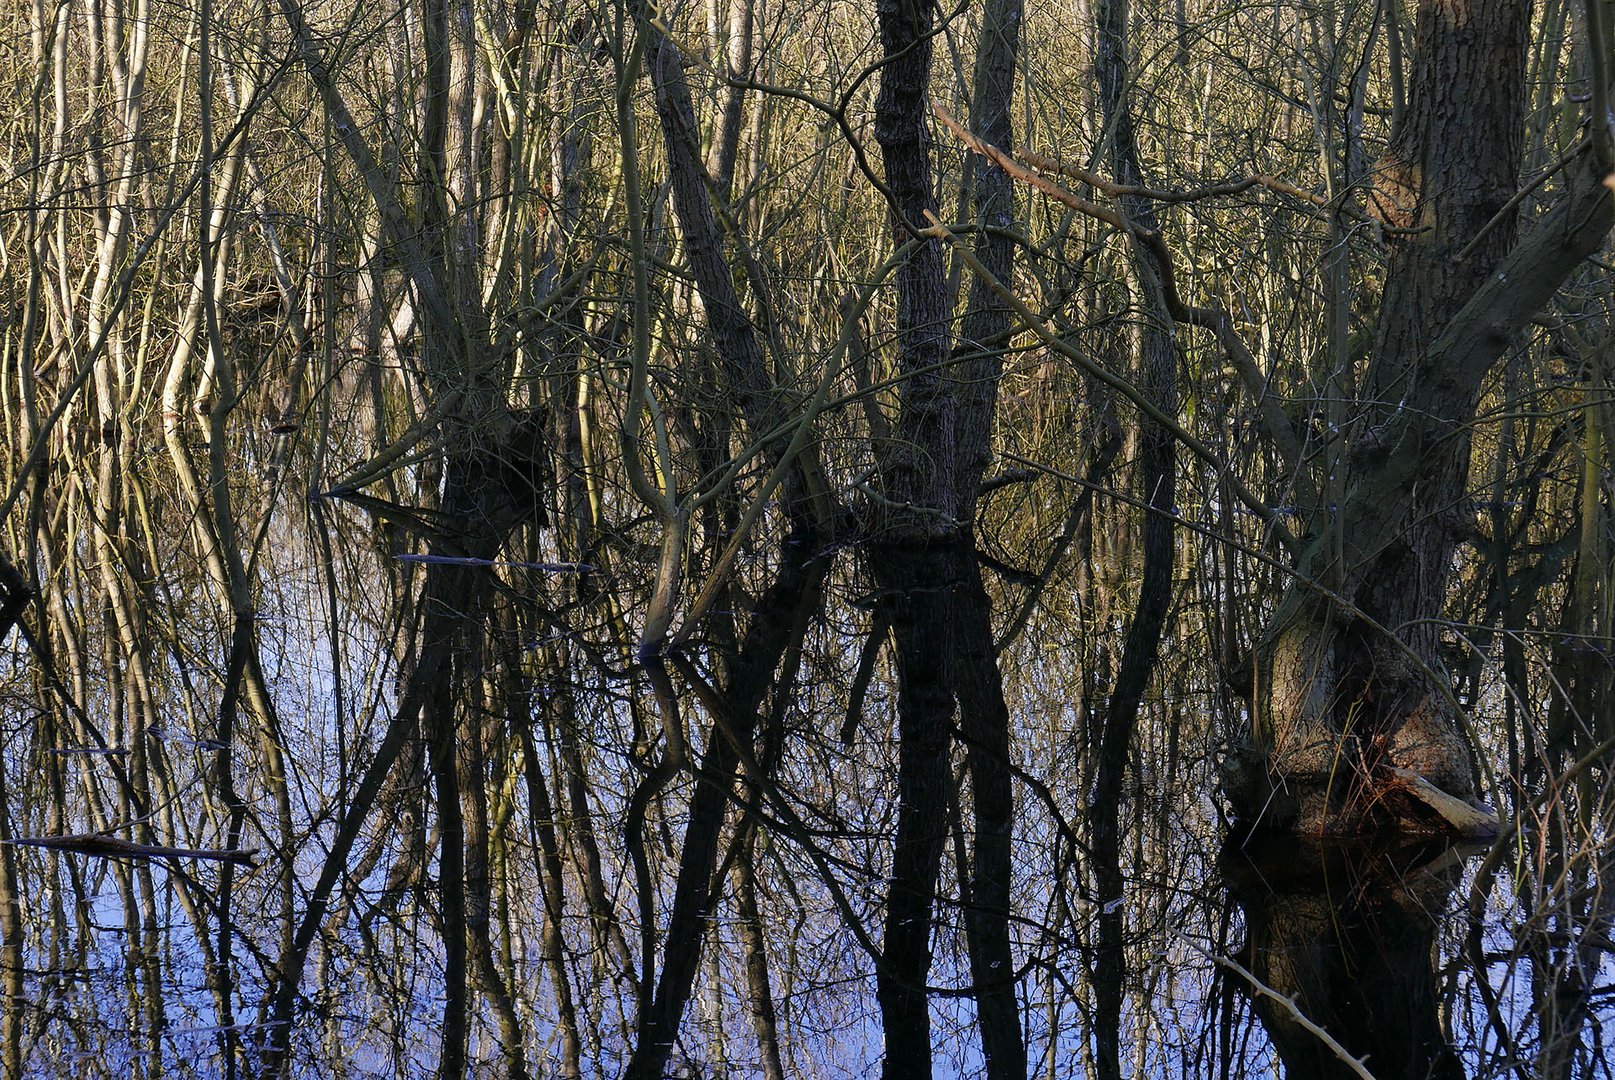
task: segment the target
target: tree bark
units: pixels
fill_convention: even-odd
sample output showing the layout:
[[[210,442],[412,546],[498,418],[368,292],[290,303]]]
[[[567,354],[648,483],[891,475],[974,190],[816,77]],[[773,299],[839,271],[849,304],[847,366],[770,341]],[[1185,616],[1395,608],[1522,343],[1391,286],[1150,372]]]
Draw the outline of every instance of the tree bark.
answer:
[[[884,941],[877,977],[877,994],[885,1040],[882,1075],[888,1080],[932,1075],[932,1051],[927,982],[931,965],[932,920],[952,786],[949,756],[954,709],[947,662],[954,581],[948,545],[957,543],[960,526],[955,477],[954,384],[943,368],[950,355],[950,314],[939,242],[931,239],[913,249],[896,271],[896,318],[900,411],[891,439],[878,448],[885,503],[879,508],[881,541],[866,546],[868,561],[890,619],[898,679],[898,819],[886,905]],[[901,245],[939,209],[934,191],[927,89],[931,75],[933,7],[905,0],[877,0],[876,9],[884,65],[875,104],[875,128],[890,198],[889,212],[894,244]]]
[[[992,458],[993,423],[1012,323],[1010,309],[981,275],[975,275],[954,352],[957,405],[955,470],[960,517],[967,541],[956,549],[955,643],[951,670],[972,793],[974,841],[969,870],[966,937],[985,1064],[991,1080],[1022,1080],[1028,1072],[1016,993],[1015,964],[1009,927],[1013,868],[1014,798],[1010,765],[1010,721],[996,659],[990,603],[974,554],[974,520],[983,476]],[[972,89],[970,118],[973,134],[995,146],[1013,146],[1012,105],[1024,10],[1021,0],[991,0],[984,4]],[[971,154],[973,210],[977,228],[975,255],[998,281],[1013,286],[1014,242],[1007,234],[1017,213],[1012,178],[993,161]]]
[[[1437,979],[1431,964],[1439,913],[1462,875],[1463,859],[1449,849],[1371,850],[1350,846],[1319,849],[1299,840],[1274,841],[1260,852],[1233,845],[1223,854],[1222,871],[1244,914],[1248,937],[1236,960],[1263,985],[1259,989],[1238,971],[1223,975],[1251,1000],[1290,1077],[1344,1078],[1361,1076],[1272,994],[1288,999],[1306,1020],[1328,1032],[1350,1056],[1360,1059],[1378,1080],[1462,1080],[1464,1067],[1443,1033]]]
[[[932,1076],[932,1047],[927,983],[932,961],[931,936],[937,883],[948,826],[948,811],[953,783],[950,755],[954,701],[949,689],[953,589],[958,585],[950,571],[957,560],[942,543],[929,546],[885,545],[870,553],[871,565],[890,613],[898,676],[898,819],[886,905],[884,943],[877,978],[877,995],[885,1038],[882,1076],[889,1080]]]
[[[1560,203],[1516,243],[1510,199],[1516,189],[1528,5],[1519,0],[1458,6],[1427,0],[1419,8],[1419,34],[1405,122],[1382,166],[1374,207],[1389,223],[1419,230],[1396,235],[1375,334],[1376,354],[1363,392],[1364,418],[1349,453],[1343,503],[1317,507],[1317,538],[1302,552],[1295,579],[1275,612],[1255,661],[1253,752],[1231,757],[1227,792],[1241,817],[1260,826],[1314,834],[1388,828],[1454,831],[1454,824],[1385,783],[1404,767],[1457,799],[1474,796],[1473,764],[1439,666],[1438,631],[1468,478],[1469,432],[1484,377],[1531,317],[1607,235],[1615,212],[1602,182],[1611,169],[1605,138],[1571,163]]]
[[[1138,476],[1143,504],[1143,558],[1138,600],[1130,620],[1104,718],[1092,806],[1097,889],[1101,905],[1094,970],[1098,1073],[1103,1080],[1120,1080],[1120,1034],[1126,970],[1124,932],[1127,909],[1121,861],[1123,781],[1144,695],[1154,672],[1171,601],[1174,554],[1175,492],[1175,439],[1164,425],[1146,416],[1140,426]],[[1132,274],[1142,324],[1134,333],[1139,387],[1151,403],[1169,418],[1177,415],[1177,355],[1174,324],[1163,290],[1164,268],[1156,252],[1135,236],[1130,238]],[[1110,155],[1115,181],[1132,189],[1144,186],[1134,120],[1128,97],[1129,7],[1126,0],[1102,0],[1096,7],[1095,65],[1106,126],[1112,133]],[[1128,193],[1119,197],[1124,216],[1137,229],[1154,234],[1160,227],[1155,204],[1143,195]]]

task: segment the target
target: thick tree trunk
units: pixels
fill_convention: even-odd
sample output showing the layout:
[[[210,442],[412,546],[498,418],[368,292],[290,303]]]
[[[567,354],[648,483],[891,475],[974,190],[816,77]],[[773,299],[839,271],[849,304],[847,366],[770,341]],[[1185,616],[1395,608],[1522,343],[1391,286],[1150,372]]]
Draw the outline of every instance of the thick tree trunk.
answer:
[[[898,679],[898,823],[887,899],[883,950],[876,984],[885,1040],[883,1077],[930,1077],[932,1059],[927,984],[931,963],[932,915],[948,820],[952,775],[949,758],[954,708],[947,664],[951,577],[947,547],[959,534],[954,462],[955,386],[943,368],[949,356],[950,311],[938,241],[919,245],[897,270],[897,329],[901,408],[892,438],[879,448],[886,507],[877,531],[883,540],[865,549],[892,628]],[[903,0],[879,0],[876,7],[884,64],[875,106],[875,127],[891,198],[893,240],[900,245],[936,211],[927,90],[931,73],[933,8]]]
[[[1246,970],[1224,975],[1250,999],[1291,1077],[1346,1078],[1361,1075],[1308,1024],[1323,1029],[1379,1080],[1460,1080],[1464,1070],[1443,1033],[1432,957],[1438,914],[1462,875],[1463,860],[1450,849],[1374,851],[1338,845],[1323,849],[1284,839],[1257,853],[1233,845],[1223,858],[1223,873],[1246,918],[1247,940],[1235,960]]]
[[[1392,224],[1420,230],[1395,235],[1359,427],[1353,430],[1342,504],[1317,508],[1316,539],[1299,559],[1298,574],[1275,613],[1254,664],[1253,747],[1230,757],[1226,786],[1238,813],[1252,824],[1310,834],[1359,832],[1379,828],[1481,831],[1485,815],[1466,815],[1460,802],[1474,796],[1473,763],[1438,662],[1438,627],[1462,514],[1469,461],[1469,436],[1483,379],[1519,330],[1608,233],[1612,214],[1600,144],[1572,164],[1561,204],[1516,245],[1509,199],[1516,189],[1528,3],[1510,0],[1458,6],[1427,0],[1419,8],[1419,38],[1406,120],[1382,166],[1375,209]]]
[[[992,421],[1010,323],[1007,305],[981,282],[974,285],[959,340],[951,340],[952,308],[938,242],[918,244],[895,273],[900,414],[889,432],[882,418],[872,419],[884,497],[865,552],[881,598],[875,634],[891,629],[898,679],[898,818],[877,987],[885,1040],[884,1077],[930,1077],[932,1069],[928,982],[938,877],[955,793],[951,757],[956,701],[965,742],[975,828],[965,893],[967,946],[988,1074],[996,1079],[1025,1075],[1026,1068],[1009,928],[1014,803],[1010,772],[1009,721],[993,646],[990,603],[976,567],[973,526],[983,473],[991,458]],[[876,8],[884,61],[875,112],[895,244],[903,244],[937,212],[927,91],[932,59],[933,8],[900,0],[878,0]],[[1017,0],[996,0],[986,6],[973,90],[972,124],[983,137],[1007,144],[1021,13]],[[1000,280],[1011,280],[1014,248],[1007,237],[992,231],[1013,225],[1014,201],[1008,178],[997,166],[983,165],[975,178],[976,254]]]
[[[883,1078],[930,1078],[933,1069],[927,983],[932,960],[931,937],[937,882],[948,829],[948,810],[953,784],[950,755],[954,699],[949,689],[952,559],[946,546],[888,545],[871,552],[871,564],[890,613],[898,676],[898,819],[886,908],[883,952],[877,980],[877,994],[885,1037]]]

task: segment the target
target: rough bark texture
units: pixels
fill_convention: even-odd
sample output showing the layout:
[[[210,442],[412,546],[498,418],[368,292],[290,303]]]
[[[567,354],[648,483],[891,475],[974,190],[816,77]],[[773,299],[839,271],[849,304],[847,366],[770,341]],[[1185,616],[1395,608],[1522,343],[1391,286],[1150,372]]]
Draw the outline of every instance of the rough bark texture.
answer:
[[[1329,1033],[1380,1080],[1460,1080],[1464,1070],[1443,1033],[1431,960],[1438,914],[1463,873],[1462,859],[1451,851],[1367,851],[1345,846],[1323,849],[1292,841],[1271,844],[1259,853],[1233,848],[1223,856],[1223,874],[1246,916],[1247,940],[1237,960],[1269,990],[1291,999],[1303,1017]],[[1232,971],[1227,975],[1250,999],[1291,1077],[1344,1078],[1360,1075],[1288,1009]]]
[[[950,308],[939,241],[931,240],[919,246],[897,270],[897,322],[901,407],[893,438],[883,453],[882,474],[887,497],[891,500],[889,528],[895,535],[920,541],[948,536],[957,529],[958,503],[953,460],[955,409],[953,381],[948,376]],[[892,228],[894,245],[909,241],[908,227],[925,228],[927,214],[939,213],[933,182],[928,87],[932,55],[932,7],[909,0],[881,0],[877,7],[883,56],[889,59],[883,67],[875,107],[875,129],[888,188],[894,200]]]
[[[959,533],[954,461],[954,388],[943,367],[949,356],[949,309],[939,242],[932,240],[915,249],[896,272],[900,411],[891,440],[882,449],[882,478],[887,501],[875,526],[881,542],[868,546],[869,562],[891,621],[897,663],[899,702],[898,816],[877,992],[885,1038],[883,1076],[889,1080],[932,1075],[932,1052],[926,984],[931,964],[932,916],[947,824],[952,779],[949,755],[954,708],[947,662],[951,586],[946,548]],[[909,228],[924,227],[927,213],[936,213],[927,92],[931,69],[933,8],[907,0],[881,0],[876,6],[884,65],[875,107],[875,128],[892,205],[894,243],[907,242]]]
[[[994,1078],[1026,1075],[1026,1054],[1019,1019],[1009,927],[1014,802],[1009,767],[1009,727],[993,645],[989,603],[975,560],[973,525],[982,476],[990,458],[992,420],[1010,322],[1004,303],[981,284],[973,288],[959,341],[951,341],[952,308],[939,243],[933,239],[915,248],[896,272],[899,412],[888,433],[875,423],[884,502],[871,513],[871,538],[865,549],[879,593],[878,630],[890,627],[898,676],[898,820],[877,989],[885,1039],[884,1077],[929,1077],[933,1070],[927,989],[938,876],[956,793],[951,764],[955,704],[964,730],[975,840],[966,883],[966,938],[988,1074]],[[937,211],[928,101],[935,8],[907,0],[879,0],[876,6],[884,64],[874,112],[890,206],[893,242],[901,245]],[[971,121],[984,138],[1007,145],[1021,14],[1019,0],[998,0],[985,6]],[[1006,175],[985,165],[974,179],[977,255],[1000,280],[1010,280],[1014,252],[1007,239],[984,230],[1011,226],[1015,207]]]
[[[1240,815],[1263,826],[1314,834],[1388,827],[1455,831],[1456,825],[1387,781],[1397,767],[1413,771],[1454,797],[1473,796],[1473,765],[1448,693],[1438,676],[1437,633],[1469,466],[1469,435],[1483,378],[1521,328],[1610,230],[1611,200],[1598,183],[1606,171],[1588,156],[1571,165],[1569,185],[1558,206],[1516,244],[1511,215],[1498,216],[1516,187],[1528,5],[1518,0],[1470,5],[1426,0],[1419,9],[1419,37],[1406,120],[1382,166],[1376,209],[1394,224],[1417,224],[1423,231],[1396,236],[1375,335],[1376,352],[1363,390],[1362,424],[1353,430],[1344,502],[1317,512],[1317,538],[1299,560],[1300,575],[1281,602],[1256,660],[1253,752],[1231,758],[1227,789]]]

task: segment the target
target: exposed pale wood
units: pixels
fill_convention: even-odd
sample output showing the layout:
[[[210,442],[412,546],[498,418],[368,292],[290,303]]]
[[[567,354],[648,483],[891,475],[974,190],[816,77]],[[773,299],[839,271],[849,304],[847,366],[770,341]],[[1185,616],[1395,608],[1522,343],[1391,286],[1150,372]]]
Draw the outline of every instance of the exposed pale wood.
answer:
[[[1501,828],[1500,820],[1495,814],[1471,805],[1463,800],[1451,795],[1413,771],[1392,765],[1386,770],[1395,781],[1399,789],[1405,791],[1435,812],[1458,835],[1466,839],[1489,839],[1497,836]]]

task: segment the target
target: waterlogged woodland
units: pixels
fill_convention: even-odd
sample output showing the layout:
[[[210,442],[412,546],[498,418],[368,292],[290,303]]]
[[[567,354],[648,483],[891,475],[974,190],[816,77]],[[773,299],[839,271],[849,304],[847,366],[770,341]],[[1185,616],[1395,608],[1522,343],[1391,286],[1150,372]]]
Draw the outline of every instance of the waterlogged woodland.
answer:
[[[140,1077],[1428,1077],[1609,1078],[1615,997],[1615,300],[1608,242],[1615,211],[1611,0],[866,0],[373,0],[5,1],[0,66],[0,1075]]]

